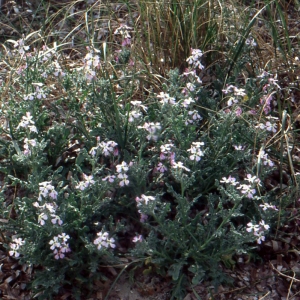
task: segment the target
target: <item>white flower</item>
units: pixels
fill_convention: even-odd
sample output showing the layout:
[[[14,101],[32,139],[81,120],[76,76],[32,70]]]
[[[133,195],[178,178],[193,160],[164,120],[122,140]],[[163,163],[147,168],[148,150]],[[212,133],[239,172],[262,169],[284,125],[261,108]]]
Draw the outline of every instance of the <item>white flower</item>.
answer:
[[[32,119],[32,117],[30,113],[31,112],[26,112],[26,116],[23,116],[21,121],[18,126],[17,129],[21,127],[25,128],[29,128],[31,132],[36,132],[36,133],[38,132],[36,126],[35,127],[35,123]]]
[[[278,210],[275,205],[271,205],[267,203],[266,203],[259,205],[264,211],[268,209],[272,209],[278,211]]]
[[[116,171],[119,173],[126,172],[129,170],[128,165],[124,160],[122,163],[117,165],[116,167]]]
[[[143,236],[141,235],[137,235],[139,236],[136,236],[131,240],[135,243],[144,241],[143,240]]]
[[[41,213],[40,215],[39,213],[38,219],[38,223],[43,226],[45,224],[45,220],[49,219],[48,218],[48,217],[45,213]]]
[[[168,170],[166,166],[165,166],[160,162],[159,162],[156,168],[158,172],[159,171],[161,173],[163,173]]]
[[[41,196],[46,197],[48,196],[53,199],[57,199],[57,197],[58,193],[55,191],[54,186],[49,183],[51,182],[43,182],[39,183],[39,191],[40,191],[38,200],[40,201],[41,200]]]
[[[222,183],[228,183],[234,186],[238,184],[238,181],[237,183],[236,178],[232,177],[231,178],[231,174],[228,178],[224,177],[223,176],[222,180],[219,181]]]
[[[250,232],[254,231],[252,232],[256,232],[259,231],[259,227],[260,229],[259,225],[255,225],[251,222],[250,222],[247,224],[248,228],[247,227],[246,231]]]
[[[189,82],[186,84],[186,88],[191,92],[195,91],[196,86],[193,84]]]
[[[183,165],[183,163],[179,161],[178,163],[174,162],[173,161],[172,168],[177,169],[183,169],[187,171],[188,172],[191,170],[189,169]]]
[[[227,105],[230,106],[234,105],[232,104],[237,104],[239,102],[238,99],[234,98],[235,97],[230,97],[228,101],[227,100]]]
[[[200,161],[202,156],[204,156],[204,154],[200,148],[200,147],[204,145],[204,143],[202,142],[193,142],[191,148],[187,150],[187,151],[191,153],[190,158],[190,160],[193,160]]]
[[[135,199],[137,203],[138,207],[142,201],[144,204],[148,205],[149,201],[155,201],[155,197],[151,196],[147,196],[143,194],[142,193],[141,198],[137,197]]]
[[[170,153],[171,150],[174,145],[171,143],[169,144],[165,144],[160,146],[160,149],[162,153],[166,154]]]
[[[241,151],[245,149],[245,146],[239,145],[233,145],[234,149],[237,151]]]
[[[130,30],[132,30],[132,28],[124,24],[121,25],[121,26],[117,28],[114,32],[115,35],[120,34],[121,34],[124,39],[130,39],[131,37],[129,33]]]

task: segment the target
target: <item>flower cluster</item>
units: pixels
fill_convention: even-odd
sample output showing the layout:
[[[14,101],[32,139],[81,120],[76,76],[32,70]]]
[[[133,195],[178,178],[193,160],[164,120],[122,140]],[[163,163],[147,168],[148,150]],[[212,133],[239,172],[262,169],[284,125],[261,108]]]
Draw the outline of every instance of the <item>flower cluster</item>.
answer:
[[[267,94],[269,95],[264,95],[260,100],[261,105],[263,105],[263,110],[265,114],[266,115],[270,113],[272,109],[271,105],[274,105],[275,106],[277,102],[274,100],[273,99],[273,95],[271,94]]]
[[[51,223],[54,225],[56,224],[61,225],[64,223],[58,215],[56,215],[57,206],[56,203],[46,203],[42,205],[41,206],[38,202],[34,202],[33,205],[35,207],[39,210],[38,221],[39,224],[43,226],[44,225],[46,220],[51,219]]]
[[[116,166],[116,170],[119,174],[117,176],[120,181],[119,180],[119,185],[122,187],[126,185],[126,186],[129,185],[128,175],[126,173],[129,169],[129,168],[128,164],[124,161],[122,163]]]
[[[146,205],[148,205],[149,201],[154,201],[155,199],[155,197],[151,196],[147,196],[143,194],[142,193],[141,197],[136,197],[135,200],[137,202],[137,206],[140,206],[143,202]]]
[[[54,69],[53,75],[57,77],[63,77],[67,74],[64,72],[63,71],[58,61],[54,61],[52,65],[53,65],[53,69]]]
[[[80,190],[82,191],[89,187],[89,186],[94,184],[96,182],[93,179],[93,175],[89,175],[89,176],[83,173],[83,181],[80,181],[76,186],[75,188]]]
[[[147,196],[143,194],[139,197],[136,197],[135,200],[137,204],[137,207],[140,208],[144,203],[144,205],[148,205],[150,201],[155,201],[155,197],[151,196]],[[143,213],[141,209],[138,209],[139,215],[140,213],[140,222],[144,223],[148,218],[148,216],[147,215]]]
[[[193,142],[191,148],[187,150],[191,155],[189,156],[190,160],[200,161],[202,156],[204,156],[204,154],[202,150],[201,151],[201,146],[205,145],[204,144],[203,142]]]
[[[117,28],[114,32],[114,35],[116,35],[120,34],[122,37],[122,46],[130,45],[131,43],[131,36],[129,32],[132,28],[124,24],[121,25],[121,26]]]
[[[157,98],[162,99],[159,102],[162,104],[168,104],[175,105],[176,103],[175,99],[174,97],[170,97],[170,95],[166,93],[162,92],[161,91],[159,95],[157,95]]]
[[[266,154],[264,150],[261,150],[258,155],[258,159],[259,158],[263,160],[263,164],[266,165],[270,166],[268,167],[273,167],[275,165],[273,161],[269,159],[267,152]]]
[[[246,39],[245,44],[250,47],[256,47],[257,45],[257,43],[256,43],[254,38],[252,37],[250,37]]]
[[[257,128],[264,129],[262,130],[266,129],[268,131],[275,133],[277,132],[277,124],[273,124],[269,121],[268,120],[265,124],[261,123],[260,123],[255,127]]]
[[[84,68],[83,68],[85,75],[86,79],[89,81],[95,80],[96,78],[96,74],[95,70],[99,68],[100,68],[100,59],[99,55],[93,53],[98,53],[101,51],[95,49],[93,50],[88,48],[89,52],[86,55],[83,60],[84,64]]]
[[[247,225],[248,228],[246,229],[249,233],[252,232],[257,238],[257,243],[260,244],[261,244],[261,242],[265,240],[265,230],[267,230],[271,227],[269,225],[265,224],[264,220],[261,220],[258,225],[256,225],[251,222],[250,221]]]
[[[66,253],[71,252],[71,250],[68,243],[66,242],[68,241],[70,237],[64,233],[61,234],[57,236],[54,236],[52,240],[50,240],[49,245],[50,245],[50,249],[53,250],[55,260],[56,259],[62,259],[65,257]]]
[[[27,156],[31,155],[31,149],[29,148],[34,147],[38,144],[37,143],[35,139],[31,139],[25,138],[24,143],[24,147],[23,145],[24,150],[23,152],[25,156]]]
[[[185,98],[181,103],[181,104],[184,108],[188,108],[191,104],[195,102],[191,97],[187,97],[189,98]]]
[[[18,130],[20,127],[27,128],[31,131],[29,132],[33,132],[37,133],[38,132],[36,127],[35,124],[35,122],[31,119],[34,117],[32,117],[30,112],[26,112],[26,116],[23,116],[20,123],[19,124],[17,128]]]
[[[41,85],[40,83],[37,87],[36,85],[36,91],[32,93],[28,94],[25,97],[24,95],[24,100],[28,100],[33,101],[35,99],[40,99],[38,100],[45,99],[46,99],[46,94],[44,90],[40,87]]]
[[[96,245],[98,250],[100,250],[102,247],[107,248],[114,248],[116,247],[115,243],[115,239],[113,238],[109,238],[109,233],[107,232],[98,232],[97,235],[98,237],[93,241],[94,245]]]
[[[202,120],[202,118],[199,114],[198,111],[194,110],[190,110],[192,111],[188,111],[188,115],[189,119],[185,121],[185,125],[194,124],[199,120]]]
[[[194,69],[198,68],[202,70],[205,67],[201,64],[200,60],[203,55],[203,52],[201,50],[197,49],[191,49],[191,56],[186,59],[188,60],[186,60],[190,66],[191,65]]]
[[[154,122],[149,123],[145,122],[143,126],[139,126],[138,128],[141,128],[146,130],[149,134],[146,136],[147,140],[151,141],[149,140],[157,141],[158,137],[157,133],[161,128],[161,126],[159,122],[153,123]]]
[[[229,93],[233,95],[231,97],[230,95],[228,102],[227,100],[227,105],[230,106],[234,105],[235,104],[239,103],[242,97],[243,98],[247,96],[245,92],[245,89],[239,88],[235,86],[231,85],[227,85],[225,89],[222,90],[225,95],[229,94]]]
[[[146,113],[148,108],[146,106],[142,105],[142,102],[140,101],[135,101],[135,100],[130,102],[133,107],[133,110],[130,111],[128,120],[130,123],[134,122],[135,119],[139,119],[143,114],[143,112]]]
[[[49,197],[55,200],[56,199],[57,199],[58,194],[55,190],[54,186],[49,183],[51,182],[46,182],[48,181],[39,183],[39,191],[40,191],[38,199],[40,202],[42,199],[42,195],[44,198]]]
[[[24,39],[19,39],[19,40],[15,42],[14,48],[19,48],[17,49],[19,53],[19,54],[23,55],[27,52],[25,51],[28,51],[30,47],[26,45],[25,46],[25,42]]]
[[[155,169],[157,171],[161,173],[163,173],[167,171],[169,169],[161,162],[167,159],[169,159],[171,165],[175,158],[175,154],[172,150],[172,147],[175,146],[171,143],[168,144],[165,144],[160,146],[160,148],[161,152],[159,157],[160,161]]]
[[[105,142],[103,140],[100,144],[99,141],[101,139],[97,138],[98,144],[96,147],[92,147],[92,149],[88,152],[94,157],[95,157],[97,153],[97,151],[99,148],[101,152],[104,156],[108,156],[112,155],[117,156],[118,154],[117,143],[113,141],[109,141]]]
[[[247,174],[245,180],[249,182],[251,184],[241,184],[233,177],[229,176],[228,178],[224,177],[220,181],[221,183],[225,183],[229,184],[233,186],[237,186],[236,189],[241,190],[241,193],[245,195],[250,199],[252,199],[256,193],[256,189],[254,188],[253,187],[254,184],[260,185],[260,179],[255,176],[250,175],[252,174]],[[239,186],[236,185],[240,184],[239,185]]]
[[[25,244],[25,241],[20,238],[14,238],[12,243],[10,243],[10,246],[11,250],[9,251],[9,255],[12,256],[16,257],[16,258],[20,256],[20,253],[18,252],[21,246]]]

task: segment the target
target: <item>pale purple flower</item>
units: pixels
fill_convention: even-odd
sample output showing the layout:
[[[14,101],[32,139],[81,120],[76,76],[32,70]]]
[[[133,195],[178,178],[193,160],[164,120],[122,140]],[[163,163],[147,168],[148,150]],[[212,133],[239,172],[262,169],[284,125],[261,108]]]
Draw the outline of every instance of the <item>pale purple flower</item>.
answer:
[[[257,43],[256,43],[254,38],[252,37],[250,37],[246,39],[245,44],[250,47],[256,47],[257,45]]]
[[[191,119],[188,119],[185,123],[185,125],[192,124],[193,124],[198,120],[202,120],[202,118],[196,110],[192,110],[194,111],[189,111],[188,114],[190,118],[191,116]]]
[[[260,244],[261,244],[262,241],[265,241],[265,237],[264,234],[263,236],[264,232],[254,232],[254,235],[257,236],[257,243]]]
[[[115,175],[109,175],[107,176],[101,180],[103,181],[107,181],[111,183],[114,182],[114,181],[116,177]]]
[[[263,228],[261,229],[268,230],[270,229],[270,226],[267,224],[266,224],[264,220],[261,220],[259,223],[259,225]]]
[[[56,248],[60,248],[61,246],[61,244],[58,237],[56,236],[51,240],[50,240],[49,244],[51,245],[50,249],[53,250]]]
[[[100,250],[102,247],[107,248],[114,248],[116,247],[114,238],[109,238],[109,233],[107,232],[98,232],[97,235],[98,237],[93,241],[94,245],[96,245],[98,250]]]
[[[251,183],[256,183],[260,185],[260,179],[255,176],[250,175],[252,174],[247,174],[247,178],[246,176],[245,180]]]
[[[119,173],[117,177],[120,179],[119,185],[122,187],[126,185],[126,186],[129,185],[128,175],[123,173]]]
[[[55,224],[62,225],[63,223],[63,222],[59,216],[55,215],[51,215],[52,219],[51,218],[51,223],[55,225]]]
[[[186,60],[190,66],[191,65],[194,68],[204,69],[204,67],[201,63],[200,60],[203,55],[203,52],[199,49],[191,49],[191,56],[186,59],[188,60]]]
[[[272,167],[275,165],[273,161],[268,158],[268,154],[267,153],[266,154],[264,150],[260,150],[259,155],[258,153],[258,157],[262,159],[263,160],[263,164]]]
[[[141,223],[145,223],[147,221],[148,217],[147,215],[140,212],[140,221]]]
[[[14,238],[10,244],[10,248],[11,250],[9,251],[9,255],[11,256],[15,256],[17,259],[20,255],[19,250],[21,246],[25,244],[25,241],[20,238]]]
[[[142,115],[142,113],[136,110],[133,110],[129,113],[128,122],[132,122],[131,123],[135,121],[133,120],[140,118]]]
[[[167,171],[169,169],[167,167],[160,162],[159,162],[156,168],[158,172],[159,171],[161,173],[163,173]]]
[[[277,125],[276,124],[272,124],[272,123],[268,121],[267,123],[266,121],[266,128],[268,131],[272,131],[274,133],[278,132],[277,131]]]

